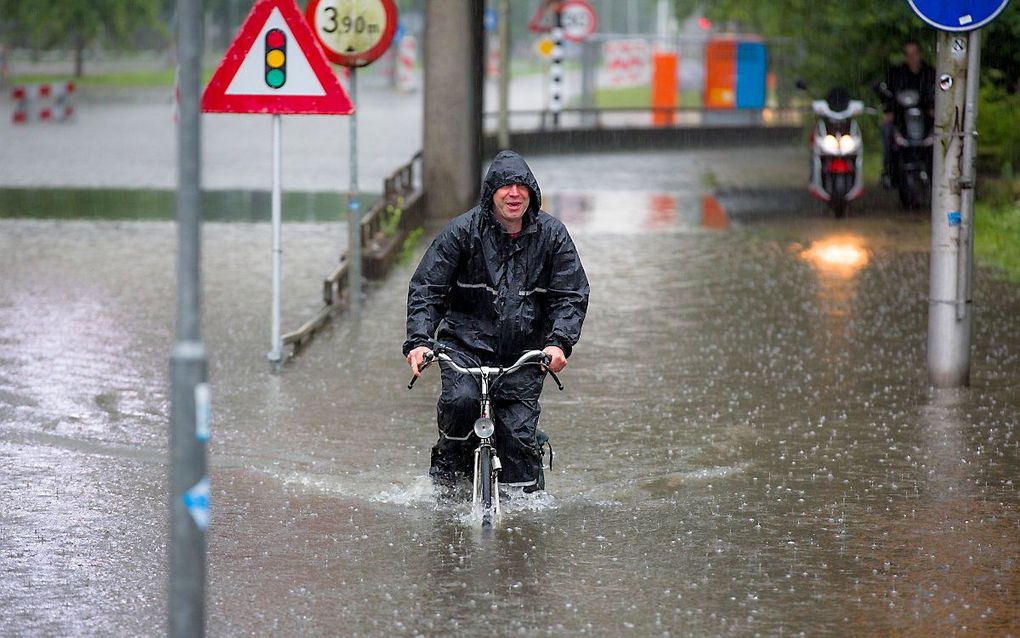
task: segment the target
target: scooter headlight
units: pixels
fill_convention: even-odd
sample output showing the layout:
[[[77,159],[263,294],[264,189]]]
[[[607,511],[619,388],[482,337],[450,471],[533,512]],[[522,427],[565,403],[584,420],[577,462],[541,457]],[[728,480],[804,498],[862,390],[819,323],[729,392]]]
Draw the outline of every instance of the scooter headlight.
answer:
[[[840,150],[840,146],[839,142],[835,136],[830,133],[822,138],[820,144],[823,152],[827,154],[834,155],[839,154]]]
[[[483,417],[476,420],[474,424],[474,433],[481,439],[486,439],[491,437],[494,432],[494,423],[492,419]]]
[[[858,150],[858,141],[850,135],[842,135],[839,140],[839,149],[842,154],[847,155],[854,153]]]

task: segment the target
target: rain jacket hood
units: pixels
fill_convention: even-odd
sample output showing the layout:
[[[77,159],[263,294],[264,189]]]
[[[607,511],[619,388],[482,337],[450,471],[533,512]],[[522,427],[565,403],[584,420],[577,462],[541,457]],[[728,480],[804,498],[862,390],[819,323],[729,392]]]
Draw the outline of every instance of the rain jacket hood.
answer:
[[[529,195],[530,199],[528,213],[538,213],[541,209],[541,191],[537,181],[530,168],[522,157],[514,151],[504,150],[497,154],[490,165],[483,182],[479,205],[482,210],[491,214],[493,213],[493,196],[499,188],[513,184],[524,184],[530,191]]]
[[[480,204],[456,218],[434,239],[410,281],[407,306],[407,338],[403,346],[404,355],[417,346],[430,346],[433,338],[470,357],[464,365],[509,365],[524,351],[558,345],[568,357],[579,338],[588,303],[589,283],[573,242],[562,222],[540,210],[541,192],[532,171],[518,153],[504,150],[495,157],[484,179]],[[513,239],[493,215],[492,196],[499,187],[515,183],[526,184],[531,194],[520,235]],[[535,366],[508,377],[493,390],[494,397],[536,397],[541,390],[542,372]]]

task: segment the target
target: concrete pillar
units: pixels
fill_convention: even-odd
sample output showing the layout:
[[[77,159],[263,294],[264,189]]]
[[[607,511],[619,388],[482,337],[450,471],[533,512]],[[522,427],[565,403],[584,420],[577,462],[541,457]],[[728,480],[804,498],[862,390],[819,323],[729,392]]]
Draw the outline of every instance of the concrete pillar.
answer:
[[[424,134],[423,163],[427,216],[434,218],[451,218],[465,211],[477,203],[481,177],[481,165],[484,51],[483,0],[429,0],[426,4],[424,58]]]

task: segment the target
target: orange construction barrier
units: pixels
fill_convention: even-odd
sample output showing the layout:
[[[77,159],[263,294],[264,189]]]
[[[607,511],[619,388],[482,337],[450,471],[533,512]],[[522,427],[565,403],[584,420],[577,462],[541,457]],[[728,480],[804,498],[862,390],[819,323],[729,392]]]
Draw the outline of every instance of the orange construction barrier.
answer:
[[[702,224],[704,228],[720,230],[729,228],[730,224],[729,215],[715,196],[706,194],[702,196],[701,202]]]
[[[735,107],[736,101],[736,40],[719,38],[711,40],[705,45],[705,58],[706,70],[704,104],[705,108],[726,109],[731,109]]]
[[[671,109],[669,110],[653,110],[653,125],[657,127],[674,126],[677,122],[677,116],[676,111],[678,90],[677,71],[678,55],[673,52],[654,52],[652,58],[652,71],[651,104],[653,109]]]

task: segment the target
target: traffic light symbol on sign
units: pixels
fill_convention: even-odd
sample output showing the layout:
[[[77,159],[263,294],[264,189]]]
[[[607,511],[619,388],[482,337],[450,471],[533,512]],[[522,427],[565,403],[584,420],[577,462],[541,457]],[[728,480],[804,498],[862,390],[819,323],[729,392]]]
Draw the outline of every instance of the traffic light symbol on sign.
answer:
[[[280,89],[286,82],[286,34],[280,28],[272,28],[265,35],[265,81],[268,86],[274,89]]]

